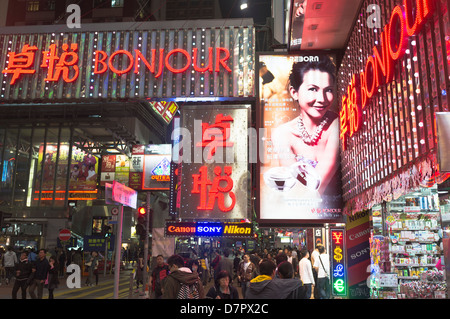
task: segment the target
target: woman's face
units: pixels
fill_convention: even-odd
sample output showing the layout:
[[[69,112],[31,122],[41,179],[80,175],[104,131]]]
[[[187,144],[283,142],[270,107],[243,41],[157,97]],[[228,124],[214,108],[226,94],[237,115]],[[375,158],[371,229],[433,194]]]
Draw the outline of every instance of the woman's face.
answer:
[[[229,278],[228,276],[226,277],[220,278],[219,281],[220,286],[225,287],[229,285]]]
[[[326,72],[318,70],[311,70],[304,74],[303,81],[297,91],[292,87],[289,89],[294,100],[298,100],[301,111],[305,113],[314,119],[321,119],[325,114],[334,101],[334,84],[330,75]]]

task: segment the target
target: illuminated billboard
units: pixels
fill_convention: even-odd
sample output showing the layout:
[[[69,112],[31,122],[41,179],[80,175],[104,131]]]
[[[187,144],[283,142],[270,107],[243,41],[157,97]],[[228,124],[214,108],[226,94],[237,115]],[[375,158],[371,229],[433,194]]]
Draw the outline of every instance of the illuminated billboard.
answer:
[[[258,165],[259,171],[257,185],[259,192],[259,222],[296,222],[301,221],[340,222],[342,218],[342,201],[340,177],[339,138],[339,118],[336,91],[336,57],[331,54],[309,52],[301,54],[260,54],[257,58],[259,65],[258,108],[260,131],[260,155]]]

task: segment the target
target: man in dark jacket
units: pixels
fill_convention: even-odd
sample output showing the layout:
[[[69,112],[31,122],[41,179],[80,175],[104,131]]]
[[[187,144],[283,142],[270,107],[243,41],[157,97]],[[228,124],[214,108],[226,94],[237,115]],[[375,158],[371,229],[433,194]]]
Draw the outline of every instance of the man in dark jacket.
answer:
[[[198,291],[199,299],[203,299],[205,296],[203,286],[200,278],[197,273],[193,273],[190,269],[184,266],[184,261],[182,257],[178,255],[172,255],[167,261],[170,270],[170,274],[164,279],[163,284],[163,290],[162,299],[178,299],[178,294],[183,284],[191,286],[195,285]]]
[[[12,291],[12,299],[17,299],[17,294],[20,287],[22,294],[22,299],[26,299],[26,290],[28,285],[31,281],[32,275],[32,265],[28,259],[28,255],[26,252],[22,252],[18,264],[17,262],[14,269],[16,278]]]
[[[29,292],[32,299],[42,299],[43,295],[43,291],[45,283],[50,267],[48,260],[46,258],[46,249],[40,249],[38,255],[37,259],[33,266],[34,278],[30,286]],[[38,290],[38,296],[36,296],[35,291],[36,287]]]
[[[301,299],[301,288],[303,284],[299,279],[291,278],[282,279],[275,276],[277,266],[271,260],[263,260],[260,264],[259,270],[261,275],[258,276],[250,281],[250,284],[246,292],[245,299]]]

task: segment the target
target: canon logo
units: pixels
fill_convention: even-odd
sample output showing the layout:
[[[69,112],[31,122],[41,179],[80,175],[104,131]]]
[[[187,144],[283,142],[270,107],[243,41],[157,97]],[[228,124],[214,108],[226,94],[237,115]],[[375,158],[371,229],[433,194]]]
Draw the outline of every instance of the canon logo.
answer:
[[[370,228],[366,229],[362,231],[355,234],[350,235],[349,238],[350,240],[354,240],[366,235],[369,235],[370,233]]]

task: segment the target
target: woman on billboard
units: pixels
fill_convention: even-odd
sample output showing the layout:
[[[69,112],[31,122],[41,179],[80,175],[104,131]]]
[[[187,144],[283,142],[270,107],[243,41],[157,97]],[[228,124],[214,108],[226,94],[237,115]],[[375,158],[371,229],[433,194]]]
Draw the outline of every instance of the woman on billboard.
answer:
[[[275,153],[278,154],[279,166],[288,167],[291,174],[295,176],[297,180],[311,190],[317,190],[320,195],[332,195],[337,193],[336,186],[333,180],[338,178],[337,174],[339,165],[339,119],[338,114],[330,110],[334,104],[336,96],[335,67],[331,60],[328,56],[320,56],[320,60],[316,62],[294,62],[289,77],[288,85],[290,94],[298,112],[298,116],[274,129],[271,137]]]

